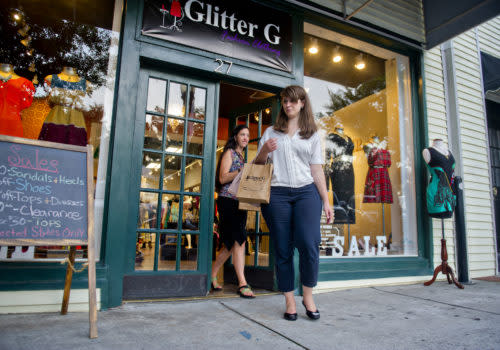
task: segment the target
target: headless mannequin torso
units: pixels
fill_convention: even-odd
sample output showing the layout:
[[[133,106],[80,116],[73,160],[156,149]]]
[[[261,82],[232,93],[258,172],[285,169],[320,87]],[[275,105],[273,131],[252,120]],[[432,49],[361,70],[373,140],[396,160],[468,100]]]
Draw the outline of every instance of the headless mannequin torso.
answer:
[[[444,143],[443,140],[439,139],[434,139],[432,144],[431,147],[445,156],[448,157],[450,153],[448,149]],[[430,153],[428,149],[424,149],[422,152],[422,155],[426,163],[429,163],[431,157]]]
[[[71,67],[63,67],[62,71],[58,74],[58,77],[62,80],[70,82],[79,82],[81,79],[78,75],[75,68]],[[52,75],[47,75],[49,76],[45,77],[45,81],[50,85],[52,80]]]
[[[19,137],[23,137],[24,135],[20,112],[31,105],[35,89],[32,82],[16,74],[12,65],[7,63],[0,63],[0,134]]]
[[[12,65],[11,64],[1,63],[0,66],[0,78],[5,82],[11,79],[15,79],[20,78],[14,71],[14,69]]]

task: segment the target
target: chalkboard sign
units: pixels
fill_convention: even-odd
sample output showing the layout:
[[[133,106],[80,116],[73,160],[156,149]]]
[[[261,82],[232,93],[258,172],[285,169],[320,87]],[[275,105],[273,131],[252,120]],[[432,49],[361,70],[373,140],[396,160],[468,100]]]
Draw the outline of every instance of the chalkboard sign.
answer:
[[[61,314],[66,314],[68,307],[76,245],[88,244],[89,338],[97,338],[97,313],[96,278],[93,221],[93,195],[92,146],[82,147],[0,135],[0,245],[71,245],[66,274]]]
[[[90,148],[17,138],[0,136],[0,244],[9,245],[33,245],[37,243],[44,244],[72,245],[87,244],[88,240],[89,222],[92,205],[92,176],[89,172],[91,157]]]

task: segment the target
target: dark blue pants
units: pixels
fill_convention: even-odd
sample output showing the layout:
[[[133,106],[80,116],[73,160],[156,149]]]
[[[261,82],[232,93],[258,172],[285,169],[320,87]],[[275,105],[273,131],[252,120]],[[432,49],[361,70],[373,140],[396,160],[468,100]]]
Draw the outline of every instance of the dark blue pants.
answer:
[[[261,205],[264,218],[273,238],[276,256],[276,268],[279,290],[283,292],[294,291],[294,266],[293,261],[294,247],[299,250],[299,266],[301,282],[305,287],[314,287],[317,283],[319,264],[319,247],[321,238],[320,225],[322,206],[320,196],[314,183],[300,188],[278,187],[271,187],[270,203]]]

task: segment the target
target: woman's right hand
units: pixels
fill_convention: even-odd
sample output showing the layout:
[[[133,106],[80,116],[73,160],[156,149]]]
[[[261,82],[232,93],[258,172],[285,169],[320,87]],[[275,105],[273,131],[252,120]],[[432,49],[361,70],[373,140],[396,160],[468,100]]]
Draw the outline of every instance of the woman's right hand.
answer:
[[[278,148],[278,143],[277,138],[271,138],[265,142],[262,147],[262,150],[268,153],[272,152]]]
[[[278,142],[276,138],[271,138],[265,142],[262,146],[259,152],[252,162],[256,164],[265,164],[267,160],[269,153],[275,151],[278,147]]]

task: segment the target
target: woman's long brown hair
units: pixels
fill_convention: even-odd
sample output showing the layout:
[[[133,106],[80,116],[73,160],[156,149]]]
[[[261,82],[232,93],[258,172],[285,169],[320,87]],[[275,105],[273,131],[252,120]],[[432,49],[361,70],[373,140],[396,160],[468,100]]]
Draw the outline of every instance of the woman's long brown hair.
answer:
[[[300,130],[299,135],[303,138],[308,139],[317,131],[317,127],[313,115],[310,101],[306,91],[303,87],[295,85],[291,85],[282,90],[280,94],[281,98],[288,98],[294,102],[301,100],[304,104],[304,105],[300,112],[299,116],[298,125]],[[278,131],[286,133],[288,128],[288,118],[282,106],[279,113],[273,128]]]

